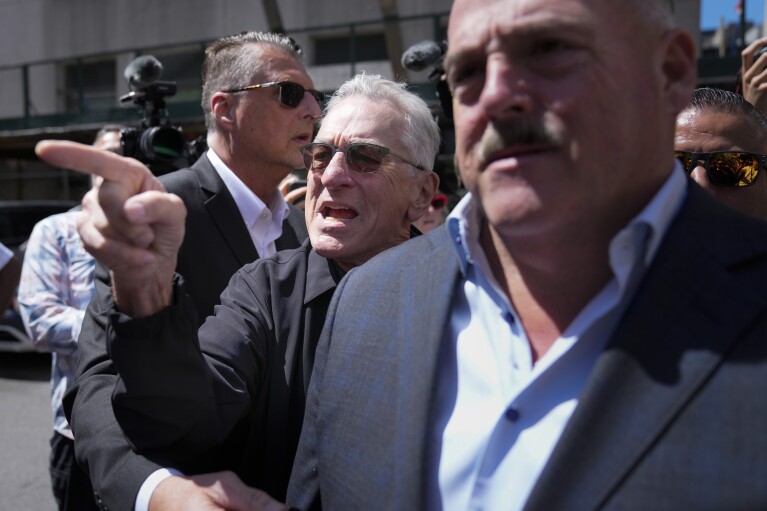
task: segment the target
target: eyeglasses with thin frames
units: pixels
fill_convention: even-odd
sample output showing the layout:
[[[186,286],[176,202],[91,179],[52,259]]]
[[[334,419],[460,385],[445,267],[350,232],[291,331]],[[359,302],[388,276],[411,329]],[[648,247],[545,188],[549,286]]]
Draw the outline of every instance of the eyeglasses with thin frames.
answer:
[[[301,85],[297,83],[289,81],[281,81],[279,82],[270,82],[221,91],[227,93],[234,93],[273,87],[279,87],[279,99],[282,104],[290,108],[296,108],[301,102],[306,92],[313,96],[319,105],[323,104],[325,96],[322,92],[310,89],[306,89]]]
[[[754,184],[762,170],[767,166],[767,155],[741,151],[691,152],[678,150],[675,157],[680,160],[685,171],[689,174],[701,163],[705,170],[710,181],[717,185],[727,187],[746,187]]]
[[[380,168],[384,159],[388,155],[397,159],[420,170],[426,169],[392,152],[386,147],[368,143],[353,143],[344,148],[339,148],[330,143],[316,142],[302,146],[300,150],[303,156],[305,169],[315,171],[323,171],[330,163],[337,152],[342,152],[348,165],[353,169],[362,173],[368,174],[377,172]]]

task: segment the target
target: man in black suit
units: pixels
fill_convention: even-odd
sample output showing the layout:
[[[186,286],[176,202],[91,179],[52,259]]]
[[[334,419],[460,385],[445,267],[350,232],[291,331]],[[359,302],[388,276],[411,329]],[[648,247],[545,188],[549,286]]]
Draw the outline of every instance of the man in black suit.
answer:
[[[300,50],[289,37],[266,33],[249,32],[219,39],[207,48],[203,72],[202,106],[205,114],[209,150],[190,168],[164,175],[159,180],[186,205],[186,233],[174,268],[185,277],[189,294],[200,318],[210,315],[229,279],[243,265],[282,249],[298,247],[307,235],[303,212],[288,206],[277,189],[278,182],[293,169],[303,165],[299,147],[311,140],[315,120],[320,115],[319,94],[315,91],[302,63]],[[111,395],[117,376],[106,347],[104,308],[112,292],[107,273],[98,271],[96,285],[96,297],[89,307],[79,340],[80,355],[77,384],[67,396],[66,404],[73,429],[78,460],[89,471],[98,504],[113,509],[129,508],[144,480],[162,466],[132,453],[132,449],[115,422],[111,404]],[[116,286],[132,286],[132,279],[127,279]]]
[[[632,510],[767,509],[767,441],[767,399],[767,224],[720,204],[688,179],[674,156],[674,121],[689,99],[696,80],[696,50],[691,36],[674,25],[671,1],[662,0],[455,0],[450,17],[445,68],[453,97],[457,164],[469,193],[448,216],[445,226],[377,256],[347,275],[336,290],[317,351],[300,442],[286,502],[296,508],[388,510]]]

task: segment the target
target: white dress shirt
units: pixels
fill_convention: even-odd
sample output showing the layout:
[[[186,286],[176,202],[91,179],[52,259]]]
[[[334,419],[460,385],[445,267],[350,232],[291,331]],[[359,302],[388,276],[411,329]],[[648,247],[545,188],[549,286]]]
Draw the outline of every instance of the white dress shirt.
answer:
[[[216,154],[213,150],[209,148],[207,156],[232,196],[247,227],[260,258],[268,257],[276,253],[275,242],[282,234],[282,223],[289,213],[290,209],[279,190],[275,189],[268,199],[268,205],[263,201],[237,177],[234,173]]]
[[[517,313],[494,278],[479,242],[480,213],[474,198],[468,194],[448,217],[447,226],[461,264],[463,285],[454,297],[450,324],[446,331],[445,347],[439,365],[435,428],[432,432],[431,447],[432,487],[428,489],[429,509],[458,510],[517,510],[522,508],[578,403],[578,399],[598,355],[608,340],[633,294],[646,266],[650,264],[665,233],[686,195],[686,179],[678,164],[670,177],[642,212],[614,237],[609,246],[609,260],[614,277],[583,309],[544,355],[534,365],[528,339]]]

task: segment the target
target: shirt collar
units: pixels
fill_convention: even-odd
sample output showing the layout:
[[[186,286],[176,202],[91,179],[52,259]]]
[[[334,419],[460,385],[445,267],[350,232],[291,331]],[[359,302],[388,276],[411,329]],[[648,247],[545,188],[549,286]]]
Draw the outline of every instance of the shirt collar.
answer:
[[[258,219],[260,214],[267,208],[271,211],[273,223],[280,227],[290,212],[290,209],[279,190],[275,189],[272,193],[268,205],[263,202],[218,156],[212,149],[208,149],[207,155],[214,168],[221,178],[239,209],[245,223],[250,228]]]
[[[649,265],[656,253],[673,219],[679,210],[686,196],[687,184],[686,176],[680,162],[674,158],[674,168],[664,184],[647,205],[626,227],[631,228],[637,224],[644,223],[650,226],[651,230],[644,256],[645,263]],[[618,237],[619,233],[613,241]]]
[[[644,255],[645,263],[649,265],[657,250],[671,222],[681,206],[686,195],[686,178],[680,163],[675,159],[674,168],[664,184],[640,213],[628,223],[626,227],[617,233],[610,244],[611,261],[621,239],[634,235],[627,232],[633,232],[638,224],[647,224],[650,228],[649,237],[646,241]],[[485,261],[485,257],[479,241],[482,214],[473,196],[469,191],[450,213],[446,222],[451,243],[457,254],[461,271],[465,276],[469,265]]]
[[[338,283],[346,273],[333,261],[317,254],[312,248],[308,257],[306,290],[305,292],[304,305],[308,303],[329,290],[335,290]],[[413,238],[421,235],[420,231],[412,225],[410,231],[410,237]],[[308,238],[305,243],[310,243]]]
[[[334,291],[345,272],[333,261],[317,254],[313,248],[308,255],[306,286],[304,300],[304,304],[307,304],[321,295],[329,291]],[[306,243],[309,243],[308,238]]]

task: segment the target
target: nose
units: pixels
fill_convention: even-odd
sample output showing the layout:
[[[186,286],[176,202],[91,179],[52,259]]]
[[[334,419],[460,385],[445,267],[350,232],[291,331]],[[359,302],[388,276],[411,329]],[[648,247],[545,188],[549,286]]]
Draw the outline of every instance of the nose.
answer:
[[[351,186],[354,182],[351,173],[353,172],[346,161],[343,151],[337,151],[321,175],[321,182],[325,188],[331,189],[335,189],[346,186]]]
[[[528,114],[533,111],[533,103],[532,90],[523,70],[514,66],[507,56],[500,54],[493,54],[488,57],[486,64],[485,80],[480,98],[480,102],[488,116],[492,118],[502,118],[511,116]]]
[[[300,108],[302,108],[302,117],[307,118],[311,118],[312,120],[320,118],[321,113],[321,108],[316,98],[311,94],[305,92],[301,103]]]
[[[697,163],[690,174],[691,178],[703,188],[710,188],[711,184],[704,166],[701,162],[697,162]]]

